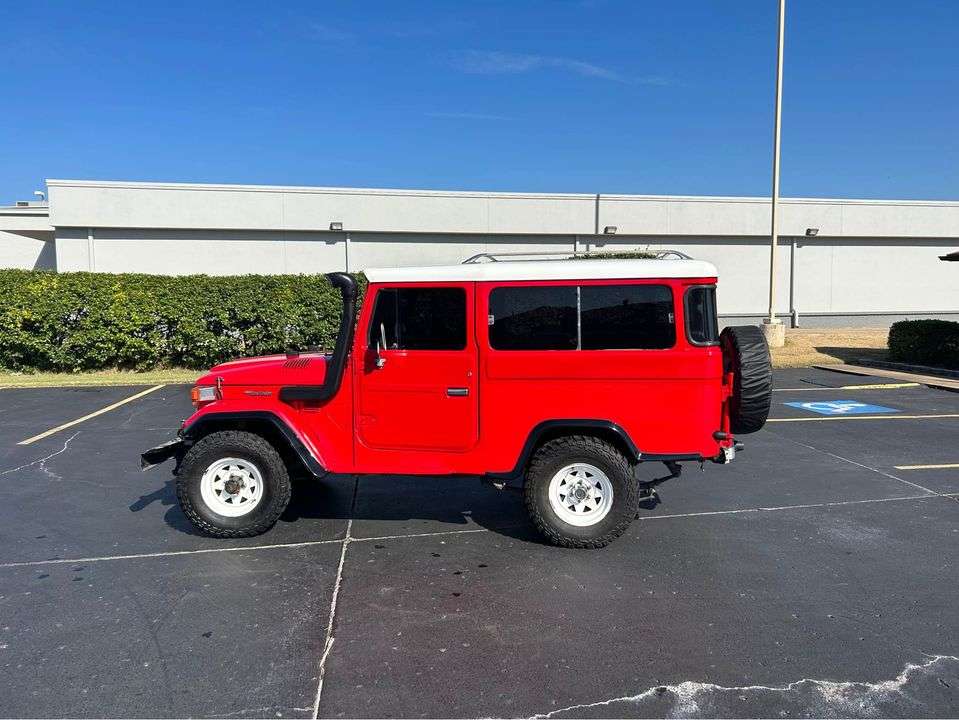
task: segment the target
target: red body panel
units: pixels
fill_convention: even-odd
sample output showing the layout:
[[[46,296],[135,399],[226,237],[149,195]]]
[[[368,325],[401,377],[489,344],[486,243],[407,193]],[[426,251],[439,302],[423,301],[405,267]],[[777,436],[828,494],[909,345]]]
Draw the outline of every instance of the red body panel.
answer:
[[[271,411],[290,426],[322,466],[332,472],[414,474],[480,474],[512,471],[531,431],[542,421],[563,419],[611,421],[625,430],[642,454],[714,456],[721,451],[713,432],[728,429],[723,405],[728,394],[720,346],[696,346],[686,340],[683,296],[686,286],[716,283],[715,278],[614,281],[624,283],[665,285],[672,289],[676,332],[676,346],[665,350],[595,350],[501,351],[490,349],[487,318],[490,289],[511,285],[604,285],[613,281],[405,283],[401,286],[454,286],[466,289],[468,318],[466,349],[453,351],[382,350],[383,367],[376,367],[374,349],[369,347],[367,330],[377,290],[398,285],[369,285],[340,391],[326,403],[281,402],[278,397],[281,386],[321,384],[327,364],[322,355],[278,356],[227,363],[214,368],[198,382],[214,386],[221,377],[222,399],[198,410],[185,424],[211,412]]]

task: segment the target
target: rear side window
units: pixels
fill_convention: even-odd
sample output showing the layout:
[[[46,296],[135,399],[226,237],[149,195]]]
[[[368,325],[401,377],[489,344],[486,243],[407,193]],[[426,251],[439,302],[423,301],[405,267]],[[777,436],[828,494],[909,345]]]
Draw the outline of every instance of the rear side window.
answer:
[[[666,349],[675,345],[675,332],[672,293],[669,287],[660,285],[614,285],[610,286],[584,286],[580,287],[581,327],[581,349],[587,350],[602,349]]]
[[[466,294],[464,288],[406,288],[382,289],[377,292],[368,338],[371,347],[385,335],[387,349],[412,350],[463,350],[466,346]]]
[[[671,290],[666,285],[574,286],[557,286],[504,287],[492,289],[489,301],[489,326],[490,347],[499,350],[549,350],[664,349],[675,345],[674,309]]]
[[[717,344],[719,339],[717,310],[716,309],[715,286],[697,286],[687,289],[685,297],[685,309],[687,338],[691,343],[701,345]]]
[[[536,286],[532,287],[507,287],[492,289],[489,300],[490,327],[489,331],[491,348],[502,350],[572,350],[578,347],[577,324],[577,288],[573,286]]]

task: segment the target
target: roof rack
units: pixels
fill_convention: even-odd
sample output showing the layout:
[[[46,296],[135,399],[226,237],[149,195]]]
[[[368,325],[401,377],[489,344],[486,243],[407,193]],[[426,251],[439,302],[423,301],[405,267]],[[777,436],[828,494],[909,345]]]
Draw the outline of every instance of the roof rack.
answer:
[[[463,261],[462,264],[475,264],[483,262],[500,262],[503,257],[508,261],[515,261],[522,258],[531,258],[546,257],[553,260],[566,259],[574,259],[578,256],[587,256],[591,254],[601,255],[605,257],[614,257],[618,255],[634,254],[638,250],[600,251],[593,251],[576,250],[572,251],[526,251],[495,253],[481,253],[470,257]],[[668,249],[655,253],[655,259],[678,259],[689,260],[693,259],[690,255],[674,249]]]
[[[667,249],[656,254],[656,259],[676,259],[691,260],[695,258],[683,252],[673,249]]]

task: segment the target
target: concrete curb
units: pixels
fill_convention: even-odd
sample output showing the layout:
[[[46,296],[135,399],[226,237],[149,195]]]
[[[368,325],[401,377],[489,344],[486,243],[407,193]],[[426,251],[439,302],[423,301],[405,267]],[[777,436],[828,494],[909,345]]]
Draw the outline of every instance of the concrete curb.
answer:
[[[868,376],[889,378],[907,382],[914,382],[931,387],[953,391],[959,391],[959,380],[945,378],[923,374],[912,373],[895,370],[868,367],[861,365],[837,364],[832,365],[816,364],[814,368],[831,371],[862,376]]]
[[[862,366],[878,368],[931,376],[937,376],[945,378],[959,379],[959,370],[954,370],[943,368],[905,363],[865,359],[855,359],[854,364]]]

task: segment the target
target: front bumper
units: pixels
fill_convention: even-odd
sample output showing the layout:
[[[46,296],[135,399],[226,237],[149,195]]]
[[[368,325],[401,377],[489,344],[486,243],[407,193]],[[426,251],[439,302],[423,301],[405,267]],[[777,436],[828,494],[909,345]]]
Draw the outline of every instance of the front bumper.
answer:
[[[177,455],[185,447],[183,439],[178,437],[146,451],[141,454],[141,469],[145,470],[166,460]]]

